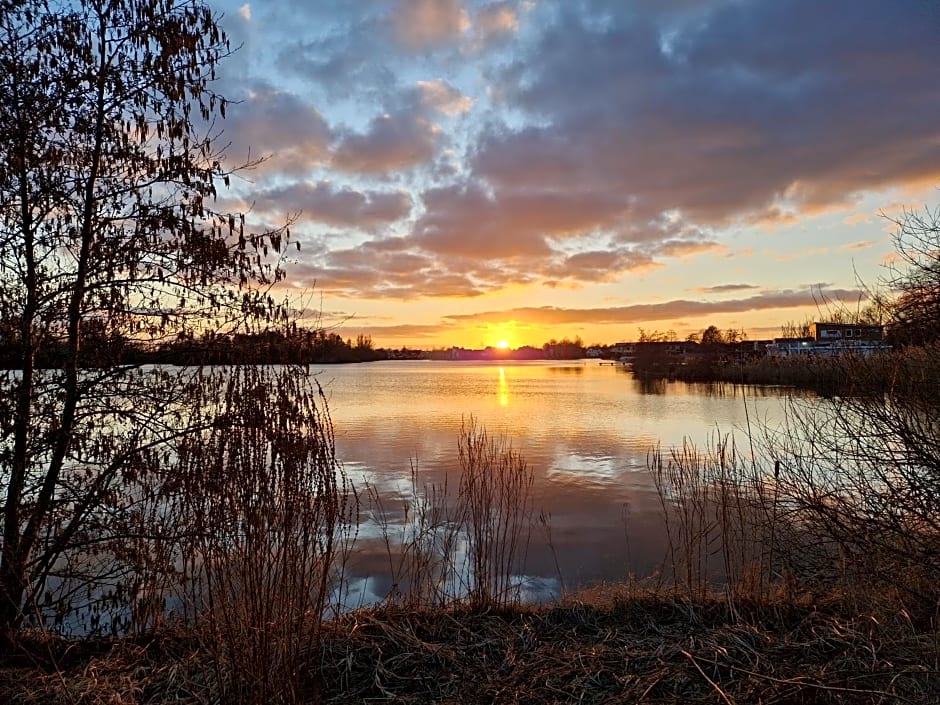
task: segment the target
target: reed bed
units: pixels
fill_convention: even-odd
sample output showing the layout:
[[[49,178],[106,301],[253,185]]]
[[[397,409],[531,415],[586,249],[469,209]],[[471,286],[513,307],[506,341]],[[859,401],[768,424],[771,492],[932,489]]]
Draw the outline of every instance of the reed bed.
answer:
[[[448,477],[437,483],[424,483],[419,475],[417,461],[412,462],[409,491],[401,506],[389,505],[375,486],[366,487],[367,514],[374,520],[382,535],[392,588],[386,599],[389,605],[414,608],[443,607],[465,601],[476,608],[509,606],[521,601],[521,585],[512,578],[523,571],[533,523],[532,495],[533,473],[520,452],[515,450],[507,436],[491,435],[471,416],[462,425],[457,444],[459,469],[454,495]]]
[[[803,607],[790,602],[756,608],[741,619],[741,607],[732,611],[726,601],[710,599],[691,603],[652,592],[617,588],[586,594],[553,607],[488,610],[387,608],[354,612],[324,625],[322,650],[305,664],[323,680],[319,689],[308,692],[306,702],[345,703],[670,703],[763,704],[823,703],[935,705],[940,690],[940,645],[935,634],[920,632],[902,612],[880,617],[846,612],[839,603]],[[211,703],[210,657],[185,637],[169,635],[145,645],[119,642],[112,649],[83,647],[87,653],[0,669],[0,700],[12,703]],[[49,645],[37,645],[37,653],[50,652]]]

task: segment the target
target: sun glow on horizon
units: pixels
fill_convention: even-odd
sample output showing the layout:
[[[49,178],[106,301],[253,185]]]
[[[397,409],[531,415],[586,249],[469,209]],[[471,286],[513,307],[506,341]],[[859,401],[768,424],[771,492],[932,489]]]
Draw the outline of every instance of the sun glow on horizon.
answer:
[[[507,340],[506,339],[502,339],[497,342],[497,347],[505,350],[509,348],[509,344]]]

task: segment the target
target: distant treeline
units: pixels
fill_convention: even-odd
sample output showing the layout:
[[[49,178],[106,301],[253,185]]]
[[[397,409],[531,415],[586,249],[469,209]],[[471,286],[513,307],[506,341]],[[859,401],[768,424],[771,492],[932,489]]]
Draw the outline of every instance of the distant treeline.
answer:
[[[85,368],[148,364],[200,365],[345,363],[386,359],[389,353],[374,348],[371,338],[360,335],[354,340],[344,338],[337,333],[321,330],[295,329],[224,335],[214,334],[199,336],[183,332],[172,339],[156,343],[132,341],[118,332],[106,330],[104,326],[86,325],[83,330],[78,363]],[[40,368],[61,368],[69,353],[64,340],[49,338],[38,349],[34,365]],[[0,369],[18,369],[22,363],[22,347],[19,334],[8,329],[0,337]]]
[[[87,368],[99,368],[119,365],[170,364],[184,366],[199,365],[320,364],[364,362],[391,359],[498,360],[573,359],[584,357],[585,349],[580,339],[551,340],[539,348],[528,346],[512,350],[491,347],[479,350],[452,348],[427,351],[406,348],[386,349],[374,347],[371,337],[360,335],[353,339],[325,330],[294,327],[250,333],[197,335],[184,333],[156,342],[136,341],[98,321],[86,321],[82,328],[79,352],[79,366]],[[18,326],[0,323],[0,369],[19,369],[23,360],[22,334]],[[69,354],[65,339],[47,334],[37,349],[34,363],[37,368],[62,368]]]

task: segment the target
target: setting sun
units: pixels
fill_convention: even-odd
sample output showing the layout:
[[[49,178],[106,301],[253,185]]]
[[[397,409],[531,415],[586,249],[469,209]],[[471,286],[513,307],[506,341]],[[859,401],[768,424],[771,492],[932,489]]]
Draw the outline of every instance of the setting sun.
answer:
[[[503,339],[502,339],[497,342],[497,347],[501,349],[507,349],[509,348],[509,344],[507,340]]]

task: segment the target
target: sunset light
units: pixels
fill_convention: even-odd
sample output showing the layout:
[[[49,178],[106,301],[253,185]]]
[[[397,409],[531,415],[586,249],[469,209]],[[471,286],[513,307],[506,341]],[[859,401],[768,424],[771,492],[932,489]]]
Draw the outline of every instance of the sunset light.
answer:
[[[378,347],[540,347],[551,339],[580,338],[587,344],[635,340],[641,329],[685,336],[711,326],[745,331],[751,339],[775,336],[784,322],[816,316],[820,300],[857,306],[884,273],[883,260],[892,251],[889,218],[935,200],[934,185],[940,181],[940,148],[934,136],[940,99],[930,90],[935,63],[937,23],[903,3],[858,3],[699,2],[589,3],[464,0],[402,0],[368,3],[251,3],[217,0],[228,31],[241,47],[224,80],[233,94],[224,130],[232,156],[266,156],[250,177],[219,193],[224,207],[250,209],[256,227],[299,214],[290,232],[301,245],[279,285],[285,293],[307,293],[311,320],[351,339],[368,335]],[[834,31],[850,17],[852,30]],[[786,38],[801,37],[798,52]],[[901,28],[884,38],[884,26]]]
[[[0,703],[129,700],[223,702],[565,702],[801,702],[937,704],[940,585],[940,129],[940,0],[8,0],[0,5],[0,436]]]

